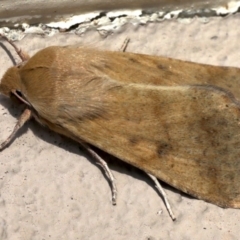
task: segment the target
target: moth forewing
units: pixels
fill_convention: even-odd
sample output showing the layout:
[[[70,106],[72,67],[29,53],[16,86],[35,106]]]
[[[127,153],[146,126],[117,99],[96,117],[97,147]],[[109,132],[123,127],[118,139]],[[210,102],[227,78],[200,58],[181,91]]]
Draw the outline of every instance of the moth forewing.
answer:
[[[240,155],[239,126],[240,114],[238,101],[229,93],[222,89],[211,86],[180,86],[172,87],[148,86],[144,87],[138,84],[133,84],[107,91],[108,107],[106,111],[106,118],[102,117],[87,120],[78,123],[73,133],[80,136],[86,141],[123,160],[153,175],[179,189],[196,197],[218,205],[222,207],[240,207],[240,190],[239,186],[240,178],[240,164],[238,160]],[[67,123],[62,126],[68,130],[72,126]]]

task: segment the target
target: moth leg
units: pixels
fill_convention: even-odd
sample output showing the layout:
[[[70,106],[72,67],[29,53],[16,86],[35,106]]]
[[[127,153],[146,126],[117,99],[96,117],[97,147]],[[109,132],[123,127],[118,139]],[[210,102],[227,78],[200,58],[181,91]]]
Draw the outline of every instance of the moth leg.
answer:
[[[9,39],[5,36],[1,34],[0,35],[0,36],[8,42],[15,50],[23,62],[29,60],[30,58],[30,56],[24,51],[17,47],[15,43],[11,40]]]
[[[168,201],[167,196],[165,192],[157,179],[157,178],[152,175],[148,173],[147,174],[154,182],[158,191],[159,191],[162,197],[168,211],[170,216],[171,216],[172,220],[175,221],[176,219],[175,215],[174,214]]]
[[[115,205],[116,205],[117,194],[117,190],[114,177],[106,162],[95,152],[86,144],[85,143],[81,143],[81,144],[89,153],[97,162],[103,169],[105,173],[108,177],[111,185],[112,195],[112,204]]]
[[[125,52],[125,51],[127,47],[129,42],[130,42],[130,38],[126,38],[123,43],[120,49],[119,50],[119,51],[124,52]]]
[[[18,120],[15,126],[13,131],[9,137],[0,145],[0,151],[2,151],[9,143],[14,137],[19,129],[29,120],[30,120],[32,115],[31,110],[27,109],[26,108]]]

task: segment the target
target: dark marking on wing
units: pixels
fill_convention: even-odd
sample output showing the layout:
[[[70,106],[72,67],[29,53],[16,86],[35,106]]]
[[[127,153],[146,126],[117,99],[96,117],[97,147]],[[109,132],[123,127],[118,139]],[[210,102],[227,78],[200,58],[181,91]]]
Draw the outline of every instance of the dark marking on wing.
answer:
[[[173,148],[172,145],[168,144],[170,143],[164,142],[160,142],[157,146],[157,154],[161,157],[164,155],[170,154],[169,153],[172,149]]]
[[[131,137],[130,139],[129,137],[129,142],[131,145],[135,145],[139,143],[138,142],[141,140],[136,137]]]

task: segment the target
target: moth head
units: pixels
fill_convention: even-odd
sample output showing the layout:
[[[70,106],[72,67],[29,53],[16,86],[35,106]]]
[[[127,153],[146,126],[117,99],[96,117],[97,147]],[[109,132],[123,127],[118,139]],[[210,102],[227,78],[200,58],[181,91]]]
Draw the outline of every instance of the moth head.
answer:
[[[19,68],[18,66],[14,66],[10,68],[6,71],[6,72],[2,78],[2,79],[0,83],[0,92],[4,95],[10,97],[11,97],[13,92],[20,91],[21,87],[21,78],[19,72]]]
[[[0,84],[0,93],[1,93],[6,96],[11,98],[12,101],[18,104],[27,103],[25,104],[29,105],[23,98],[21,90],[21,79],[19,71],[20,65],[16,65],[18,66],[14,66],[8,69],[2,78]]]
[[[1,37],[7,41],[10,45],[12,45],[16,52],[18,54],[22,61],[18,64],[8,69],[5,74],[4,74],[0,83],[0,93],[1,93],[6,96],[11,97],[11,99],[15,100],[17,98],[22,101],[25,102],[22,98],[21,87],[21,81],[20,72],[21,67],[25,65],[25,63],[30,59],[29,55],[16,46],[14,42],[11,40],[4,36],[5,35],[0,34],[0,38]]]

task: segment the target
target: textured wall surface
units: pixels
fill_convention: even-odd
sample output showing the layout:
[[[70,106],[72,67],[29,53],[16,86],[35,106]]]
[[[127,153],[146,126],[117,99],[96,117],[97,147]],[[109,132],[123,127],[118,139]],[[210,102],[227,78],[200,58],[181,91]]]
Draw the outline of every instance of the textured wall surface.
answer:
[[[223,209],[211,204],[190,197],[168,186],[164,185],[177,218],[177,222],[172,222],[161,199],[154,189],[154,185],[145,174],[126,164],[109,160],[109,164],[117,180],[118,196],[117,206],[111,206],[111,195],[109,185],[102,173],[90,158],[80,149],[78,144],[60,136],[42,127],[37,122],[31,121],[21,130],[12,144],[0,154],[0,240],[87,240],[104,240],[109,239],[128,240],[192,239],[196,240],[209,239],[221,240],[226,239],[239,239],[240,217],[240,210],[234,209]],[[156,55],[160,55],[202,63],[231,66],[240,66],[240,14],[224,18],[209,18],[209,22],[203,23],[196,17],[187,24],[174,20],[148,24],[144,26],[136,26],[129,24],[116,33],[104,38],[96,31],[90,31],[80,36],[69,33],[60,33],[51,37],[32,35],[28,35],[17,44],[32,54],[43,48],[52,45],[82,44],[103,49],[117,50],[127,36],[132,39],[126,51]],[[4,140],[12,130],[17,118],[21,112],[5,96],[0,96],[0,141]],[[4,48],[12,52],[12,48],[6,42],[1,42],[0,51],[0,77],[10,65],[11,61]]]

